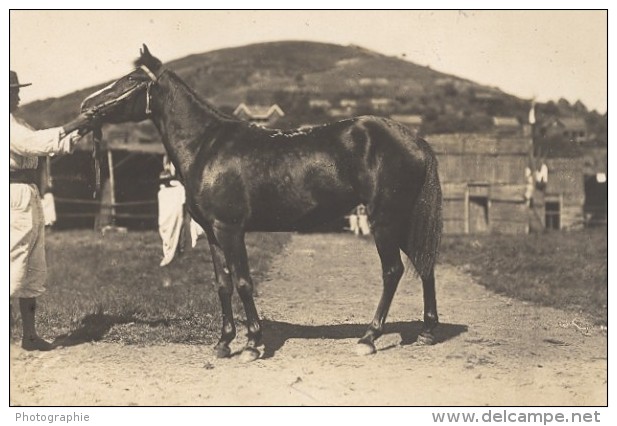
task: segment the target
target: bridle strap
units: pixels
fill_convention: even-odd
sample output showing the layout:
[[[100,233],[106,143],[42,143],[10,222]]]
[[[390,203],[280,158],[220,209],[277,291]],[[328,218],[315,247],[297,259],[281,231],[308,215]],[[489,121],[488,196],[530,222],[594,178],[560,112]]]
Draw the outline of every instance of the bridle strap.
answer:
[[[117,104],[145,85],[146,87],[146,115],[152,114],[151,107],[151,100],[150,91],[152,86],[158,82],[158,77],[147,67],[141,64],[140,68],[147,74],[151,81],[139,83],[116,98],[107,101],[99,105],[93,107],[85,113],[88,114],[94,119],[105,114],[105,110]],[[102,134],[101,123],[97,123],[93,130],[93,152],[92,154],[94,163],[95,183],[95,189],[92,197],[96,198],[100,190],[100,159],[99,161],[102,139]],[[159,76],[167,70],[163,69]]]
[[[152,86],[154,83],[154,81],[152,81],[148,83],[146,87],[146,108],[145,112],[147,116],[151,115],[152,112],[150,104],[151,102],[150,90]]]
[[[104,114],[106,108],[110,107],[118,103],[129,96],[134,92],[145,84],[151,84],[144,82],[133,87],[125,92],[115,99],[111,99],[99,105],[92,107],[87,113],[91,114],[91,115],[95,116],[102,113]]]
[[[141,65],[140,68],[141,69],[149,76],[153,83],[158,81],[158,77],[147,67],[145,65]]]
[[[146,83],[146,82],[139,84],[128,90],[115,99],[111,99],[99,105],[93,107],[88,113],[94,116],[104,114],[107,108],[115,105],[124,99],[128,97],[135,91],[142,88],[145,83],[147,90],[147,97],[146,114],[151,114],[150,101],[150,90],[152,85],[158,82],[158,78],[156,74],[152,72],[149,68],[142,64],[139,68],[147,74],[151,81]],[[163,71],[159,73],[159,76],[166,72],[164,68]]]
[[[146,66],[142,64],[139,68],[144,71],[148,76],[152,80],[147,83],[146,90],[146,112],[145,110],[146,115],[150,115],[152,112],[150,105],[151,101],[150,91],[152,86],[158,82],[158,77],[167,71],[164,69],[160,72],[158,76],[153,72]]]

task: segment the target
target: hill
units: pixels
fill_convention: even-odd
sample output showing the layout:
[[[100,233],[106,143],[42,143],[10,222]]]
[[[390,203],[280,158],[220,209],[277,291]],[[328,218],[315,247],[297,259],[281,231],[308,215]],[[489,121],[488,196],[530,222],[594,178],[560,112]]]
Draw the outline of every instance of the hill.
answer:
[[[354,100],[357,105],[352,111],[353,115],[367,114],[388,115],[395,113],[421,115],[423,119],[422,133],[441,133],[488,131],[492,129],[494,116],[513,116],[521,123],[526,123],[530,102],[508,94],[495,87],[484,86],[462,78],[447,74],[394,57],[387,56],[359,47],[297,41],[283,41],[229,48],[193,55],[169,62],[165,65],[174,71],[201,95],[223,111],[229,113],[241,102],[263,104],[277,103],[287,114],[277,123],[278,127],[286,128],[333,121],[332,112],[325,109],[309,107],[309,100],[319,99],[330,102],[334,109],[344,99]],[[62,97],[33,102],[22,107],[19,114],[35,127],[40,128],[61,124],[74,116],[83,98],[109,83],[105,83],[77,91]],[[538,119],[554,115],[583,117],[597,138],[606,138],[606,115],[590,112],[579,101],[572,106],[562,100],[537,106]],[[377,106],[370,101],[377,99],[385,100],[386,104]]]

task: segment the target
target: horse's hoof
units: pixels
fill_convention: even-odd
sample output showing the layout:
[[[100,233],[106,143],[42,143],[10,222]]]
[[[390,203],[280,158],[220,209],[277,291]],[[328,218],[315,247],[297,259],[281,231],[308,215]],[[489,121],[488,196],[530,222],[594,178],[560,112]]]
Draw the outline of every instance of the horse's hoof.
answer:
[[[364,356],[371,355],[376,353],[376,349],[374,345],[370,343],[366,342],[359,342],[356,346],[356,354],[360,356]]]
[[[220,344],[213,349],[215,349],[216,357],[219,358],[226,358],[230,357],[231,353],[231,351],[228,345],[224,345]]]
[[[417,345],[426,346],[434,345],[435,343],[435,338],[433,334],[432,333],[422,332],[422,333],[418,335],[417,341]]]
[[[257,349],[250,347],[246,347],[241,353],[239,359],[241,363],[248,363],[254,361],[260,357],[260,353]]]

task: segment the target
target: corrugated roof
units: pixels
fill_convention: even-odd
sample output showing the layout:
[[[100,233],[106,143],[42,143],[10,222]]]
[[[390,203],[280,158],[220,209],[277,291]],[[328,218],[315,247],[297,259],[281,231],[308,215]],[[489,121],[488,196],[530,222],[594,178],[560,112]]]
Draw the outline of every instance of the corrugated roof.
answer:
[[[421,115],[406,114],[394,114],[390,116],[394,120],[404,124],[418,125],[422,125],[423,119]]]
[[[563,124],[565,128],[570,129],[584,129],[586,128],[586,124],[584,119],[577,117],[567,117],[565,118],[560,118],[559,121]]]
[[[234,111],[233,114],[237,116],[243,111],[247,116],[257,119],[267,119],[277,112],[281,117],[285,115],[282,109],[276,104],[270,106],[260,105],[246,105],[245,103],[241,103]]]
[[[496,127],[497,126],[518,127],[520,124],[517,118],[513,117],[505,117],[495,116],[497,117],[493,117],[493,123]]]
[[[557,117],[553,117],[548,120],[541,125],[546,128],[553,126],[558,126],[562,127],[566,129],[586,129],[586,124],[584,119],[579,117],[562,117],[564,118]]]

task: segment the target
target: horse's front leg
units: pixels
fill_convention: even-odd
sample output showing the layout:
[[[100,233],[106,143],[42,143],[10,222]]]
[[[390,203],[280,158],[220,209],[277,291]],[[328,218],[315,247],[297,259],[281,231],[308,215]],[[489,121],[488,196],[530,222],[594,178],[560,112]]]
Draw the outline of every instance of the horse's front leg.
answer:
[[[253,297],[253,284],[248,263],[248,258],[244,239],[245,235],[244,230],[239,227],[227,225],[219,222],[215,222],[214,227],[214,232],[223,249],[227,263],[230,267],[231,271],[231,276],[243,304],[246,313],[248,333],[247,332],[248,341],[241,355],[241,361],[245,362],[249,362],[259,358],[260,353],[257,348],[261,343],[261,323],[257,311]]]
[[[382,271],[383,285],[382,294],[374,317],[364,336],[359,340],[357,348],[357,353],[361,355],[366,355],[376,353],[375,341],[383,334],[384,325],[395,293],[399,282],[403,274],[404,270],[398,246],[396,242],[398,235],[396,229],[375,225],[373,230],[375,242],[382,265]]]
[[[226,263],[225,256],[222,247],[220,246],[211,230],[206,230],[213,262],[217,284],[218,293],[222,310],[222,325],[221,336],[215,348],[217,358],[228,358],[231,352],[229,345],[236,335],[236,330],[233,316],[232,303],[233,286],[230,271]]]

